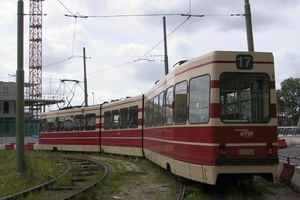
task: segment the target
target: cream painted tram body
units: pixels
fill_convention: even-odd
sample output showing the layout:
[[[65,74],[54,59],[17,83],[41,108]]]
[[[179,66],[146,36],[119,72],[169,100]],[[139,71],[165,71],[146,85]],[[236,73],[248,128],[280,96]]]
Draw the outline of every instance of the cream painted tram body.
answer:
[[[276,103],[273,53],[257,52],[239,52],[215,51],[188,61],[176,67],[149,91],[142,95],[98,106],[61,110],[53,115],[59,118],[64,113],[85,113],[89,116],[83,118],[82,124],[86,124],[85,120],[89,121],[92,111],[95,116],[94,130],[87,130],[85,125],[80,129],[67,130],[63,129],[50,131],[46,128],[40,134],[40,145],[47,149],[70,150],[85,150],[128,155],[143,156],[155,163],[177,175],[192,180],[214,185],[218,179],[225,176],[240,177],[251,176],[255,174],[260,175],[269,180],[274,180],[277,171],[278,157]],[[51,112],[42,115],[40,120],[46,122],[42,127],[47,127],[47,121],[51,117]]]

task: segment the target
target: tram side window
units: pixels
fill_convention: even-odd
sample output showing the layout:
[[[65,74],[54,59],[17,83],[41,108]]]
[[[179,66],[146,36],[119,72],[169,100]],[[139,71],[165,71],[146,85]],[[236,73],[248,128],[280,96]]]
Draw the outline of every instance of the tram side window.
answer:
[[[55,131],[62,131],[63,130],[64,122],[64,117],[56,117],[55,120]]]
[[[47,131],[49,132],[53,132],[55,129],[55,123],[54,125],[55,118],[48,118],[47,121]]]
[[[189,109],[189,123],[207,123],[209,120],[209,100],[210,92],[209,94],[210,88],[210,79],[209,75],[204,75],[206,76],[196,77],[191,79],[190,82],[190,88]]]
[[[127,120],[128,122],[127,118],[128,114],[128,110],[127,108],[123,108],[121,109],[120,110],[120,129],[126,129],[127,127]]]
[[[106,111],[104,114],[104,130],[109,130],[110,128],[110,118],[111,114],[110,111]]]
[[[187,105],[187,81],[183,81],[175,85],[175,93],[174,118],[174,123],[177,124],[182,124],[186,123],[186,117],[187,109],[186,111]]]
[[[95,130],[95,113],[91,113],[93,114],[86,114],[85,117],[85,130]]]
[[[65,131],[72,131],[73,129],[73,116],[65,116]]]
[[[148,108],[149,112],[148,115],[148,123],[149,127],[153,126],[153,106],[154,108],[153,103],[153,99],[150,99],[148,103]]]
[[[129,128],[137,128],[138,126],[138,106],[131,106],[133,107],[129,107],[129,117],[130,123]]]
[[[58,131],[58,117],[56,117],[54,123],[54,127],[55,127],[54,131]]]
[[[165,120],[164,112],[165,114],[164,110],[164,106],[163,108],[164,102],[164,92],[161,92],[159,95],[158,111],[159,115],[158,113],[159,117],[159,125],[162,125],[160,126],[164,125],[164,118]]]
[[[119,110],[113,110],[112,113],[112,129],[118,129],[119,123]]]
[[[145,127],[148,127],[149,125],[149,102],[146,102],[145,105]]]
[[[84,130],[84,115],[82,114],[80,115],[75,115],[74,120],[74,124],[76,132],[77,131]]]
[[[64,117],[56,117],[57,122],[57,126],[56,130],[59,131],[63,131],[64,129],[64,121],[65,121]]]
[[[47,120],[45,119],[41,119],[40,122],[40,131],[42,132],[46,132],[47,130]]]
[[[155,96],[153,100],[153,126],[158,126],[159,112],[158,96]]]
[[[165,102],[165,107],[164,105],[165,109],[163,110],[165,110],[166,122],[167,125],[172,125],[173,123],[173,107],[174,101],[173,90],[173,86],[169,87],[166,91]]]

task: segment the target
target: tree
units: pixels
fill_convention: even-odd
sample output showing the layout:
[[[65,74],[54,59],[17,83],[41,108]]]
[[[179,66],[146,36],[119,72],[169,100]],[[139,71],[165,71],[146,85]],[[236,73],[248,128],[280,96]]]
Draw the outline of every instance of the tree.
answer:
[[[300,78],[290,78],[283,80],[281,83],[281,89],[277,90],[276,89],[277,101],[277,109],[278,115],[284,116],[292,119],[294,125],[297,125],[298,120],[300,116]]]
[[[282,94],[280,89],[278,89],[276,90],[277,104],[277,113],[278,117],[285,117],[284,106],[284,102],[282,98],[281,99]]]

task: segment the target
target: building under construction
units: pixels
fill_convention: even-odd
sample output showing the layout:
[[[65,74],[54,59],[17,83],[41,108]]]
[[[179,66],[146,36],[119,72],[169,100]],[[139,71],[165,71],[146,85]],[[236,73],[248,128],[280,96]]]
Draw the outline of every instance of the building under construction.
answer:
[[[15,142],[16,130],[16,82],[4,82],[0,81],[0,143]],[[50,99],[34,99],[30,98],[30,94],[29,90],[30,86],[30,83],[25,83],[24,97],[24,135],[26,139],[30,142],[34,137],[38,136],[39,130],[39,118],[35,117],[31,108],[32,107],[41,107],[43,112],[46,108],[46,106],[61,103],[64,101],[62,100],[57,100],[49,98]]]

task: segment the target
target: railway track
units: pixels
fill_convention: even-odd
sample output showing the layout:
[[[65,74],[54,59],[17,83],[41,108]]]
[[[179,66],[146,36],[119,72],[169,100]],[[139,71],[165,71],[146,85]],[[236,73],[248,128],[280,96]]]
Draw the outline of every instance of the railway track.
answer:
[[[244,182],[238,181],[236,181],[236,183],[242,194],[242,196],[243,200],[248,200],[252,199],[250,197],[249,191],[249,187],[248,189],[249,185],[248,184],[244,184]]]
[[[179,182],[180,184],[180,188],[179,193],[176,200],[183,200],[184,199],[185,191],[185,183],[181,181]]]
[[[77,196],[81,195],[92,188],[101,180],[107,175],[108,171],[106,164],[100,161],[95,161],[87,158],[71,157],[64,156],[61,163],[67,165],[67,170],[57,177],[45,183],[39,185],[11,195],[1,198],[1,200],[26,199],[59,199],[63,200],[66,199],[71,199]]]
[[[239,199],[243,200],[258,199],[253,196],[256,196],[250,192],[254,190],[251,181],[240,181],[232,179],[228,179],[228,180],[221,181],[216,185],[210,185],[201,183],[193,182],[186,182],[187,188],[189,189],[185,189],[185,194],[182,195],[182,198],[177,198],[177,200],[181,200],[192,198],[196,195],[198,190],[198,196],[204,199],[224,200],[225,199]]]

